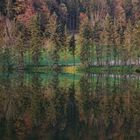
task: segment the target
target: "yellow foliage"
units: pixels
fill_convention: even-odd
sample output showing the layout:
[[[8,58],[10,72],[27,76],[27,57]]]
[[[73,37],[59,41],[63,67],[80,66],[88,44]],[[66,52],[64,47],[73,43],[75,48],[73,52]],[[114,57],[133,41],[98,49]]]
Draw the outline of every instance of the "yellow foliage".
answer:
[[[63,70],[64,72],[69,73],[76,73],[77,69],[77,67],[75,66],[66,66],[68,67],[64,67]]]

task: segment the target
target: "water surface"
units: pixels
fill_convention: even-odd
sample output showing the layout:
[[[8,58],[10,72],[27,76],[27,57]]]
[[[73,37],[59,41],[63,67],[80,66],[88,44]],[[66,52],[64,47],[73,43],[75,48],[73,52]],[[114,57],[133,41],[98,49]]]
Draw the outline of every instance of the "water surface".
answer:
[[[122,75],[100,74],[97,75],[93,74],[69,74],[47,73],[48,74],[40,73],[1,73],[0,76],[0,140],[95,140],[140,140],[140,75]]]

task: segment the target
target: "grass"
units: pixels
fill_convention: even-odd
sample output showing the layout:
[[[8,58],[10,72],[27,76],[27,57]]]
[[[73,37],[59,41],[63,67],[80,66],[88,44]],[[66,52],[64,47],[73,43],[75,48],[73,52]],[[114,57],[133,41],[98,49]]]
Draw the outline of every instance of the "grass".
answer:
[[[75,66],[67,66],[69,67],[64,67],[63,70],[65,73],[69,73],[73,74],[77,72],[77,67]]]
[[[73,66],[73,56],[68,52],[70,51],[62,51],[64,52],[60,52],[60,61],[57,63],[60,65],[62,72],[70,73],[72,74],[80,72],[100,73],[133,73],[135,72],[140,73],[140,67],[134,66],[93,66],[88,68],[84,68],[79,66]],[[43,50],[42,49],[39,62],[40,66],[38,67],[37,67],[31,64],[34,63],[31,61],[32,57],[30,53],[28,52],[25,53],[24,63],[25,65],[25,69],[32,72],[45,72],[52,71],[52,69],[53,63],[49,54],[49,53]],[[6,64],[2,63],[0,67],[0,71],[16,71],[17,69],[17,65],[15,62],[15,64],[13,63],[14,66],[9,66]],[[76,65],[80,65],[80,58],[79,54],[80,50],[78,49],[76,51],[75,62],[76,60]],[[80,47],[76,47],[78,48]]]
[[[140,72],[140,68],[139,67],[131,66],[95,66],[87,68],[79,69],[81,71],[93,73],[129,73]]]

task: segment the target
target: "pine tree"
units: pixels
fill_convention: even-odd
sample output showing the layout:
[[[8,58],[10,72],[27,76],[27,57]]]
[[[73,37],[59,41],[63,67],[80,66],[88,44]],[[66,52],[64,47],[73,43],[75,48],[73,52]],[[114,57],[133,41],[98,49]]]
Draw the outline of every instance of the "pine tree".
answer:
[[[74,61],[74,67],[75,65],[75,57],[76,43],[75,36],[73,34],[69,42],[69,50],[73,57]]]
[[[16,33],[19,35],[16,37],[16,47],[17,51],[16,51],[18,54],[18,59],[17,57],[18,61],[18,68],[19,70],[23,70],[24,68],[24,55],[26,47],[26,41],[27,39],[25,26],[21,23],[17,23],[16,25],[17,27],[16,31],[17,29]]]
[[[40,14],[36,14],[32,19],[30,26],[30,31],[31,35],[30,42],[30,46],[32,54],[32,59],[33,63],[35,66],[39,66],[39,61],[41,53],[41,48],[43,44],[43,35],[41,31]]]
[[[124,45],[125,51],[124,55],[126,56],[124,56],[128,61],[130,66],[131,64],[131,62],[133,54],[133,35],[134,37],[133,32],[132,23],[129,21],[127,24],[126,31],[125,29],[124,36],[125,39],[124,40]]]
[[[105,19],[104,24],[104,37],[103,41],[105,46],[106,46],[106,63],[107,65],[111,65],[111,63],[110,63],[112,59],[112,55],[114,50],[115,50],[115,27],[114,29],[115,25],[114,27],[114,22],[111,16],[108,14]],[[114,56],[115,58],[115,55]]]
[[[58,39],[58,34],[56,32],[57,23],[57,19],[56,15],[52,15],[48,21],[48,24],[47,22],[46,27],[45,34],[47,42],[46,44],[49,55],[50,56],[53,67],[52,67],[54,70],[58,68],[59,58],[60,60],[59,52],[61,47],[61,43],[60,45]]]
[[[95,24],[93,28],[93,42],[91,42],[95,45],[96,57],[97,61],[97,65],[102,65],[102,56],[103,54],[101,40],[101,32],[102,30],[99,22],[95,23]]]
[[[2,70],[5,71],[3,72],[8,71],[12,70],[13,66],[13,59],[12,52],[10,48],[3,48],[2,56],[2,60],[1,58],[3,67]]]
[[[92,36],[92,30],[91,26],[92,27],[88,20],[86,18],[85,21],[84,21],[82,25],[81,23],[80,30],[80,45],[81,43],[80,58],[82,63],[84,67],[88,67],[89,66],[91,62],[90,61],[90,57],[91,53],[90,52],[91,48]]]
[[[140,36],[140,21],[137,21],[135,25],[135,28],[133,30],[133,36],[134,34],[133,43],[133,50],[135,61],[137,61],[137,64],[139,64],[140,54],[140,47],[139,49],[140,43],[140,38],[139,40]]]
[[[65,24],[66,26],[65,22],[58,18],[57,27],[56,25],[56,30],[57,42],[56,42],[59,47],[61,50],[65,50],[66,44],[65,45],[66,41],[66,37],[65,30]]]

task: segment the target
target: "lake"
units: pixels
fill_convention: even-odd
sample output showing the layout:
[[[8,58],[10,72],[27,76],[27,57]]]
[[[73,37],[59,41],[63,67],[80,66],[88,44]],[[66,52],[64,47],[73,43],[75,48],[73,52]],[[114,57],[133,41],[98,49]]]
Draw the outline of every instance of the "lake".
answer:
[[[140,75],[135,75],[95,74],[86,73],[78,74],[59,73],[53,72],[55,73],[1,73],[0,76],[0,140],[139,140],[140,138]]]

